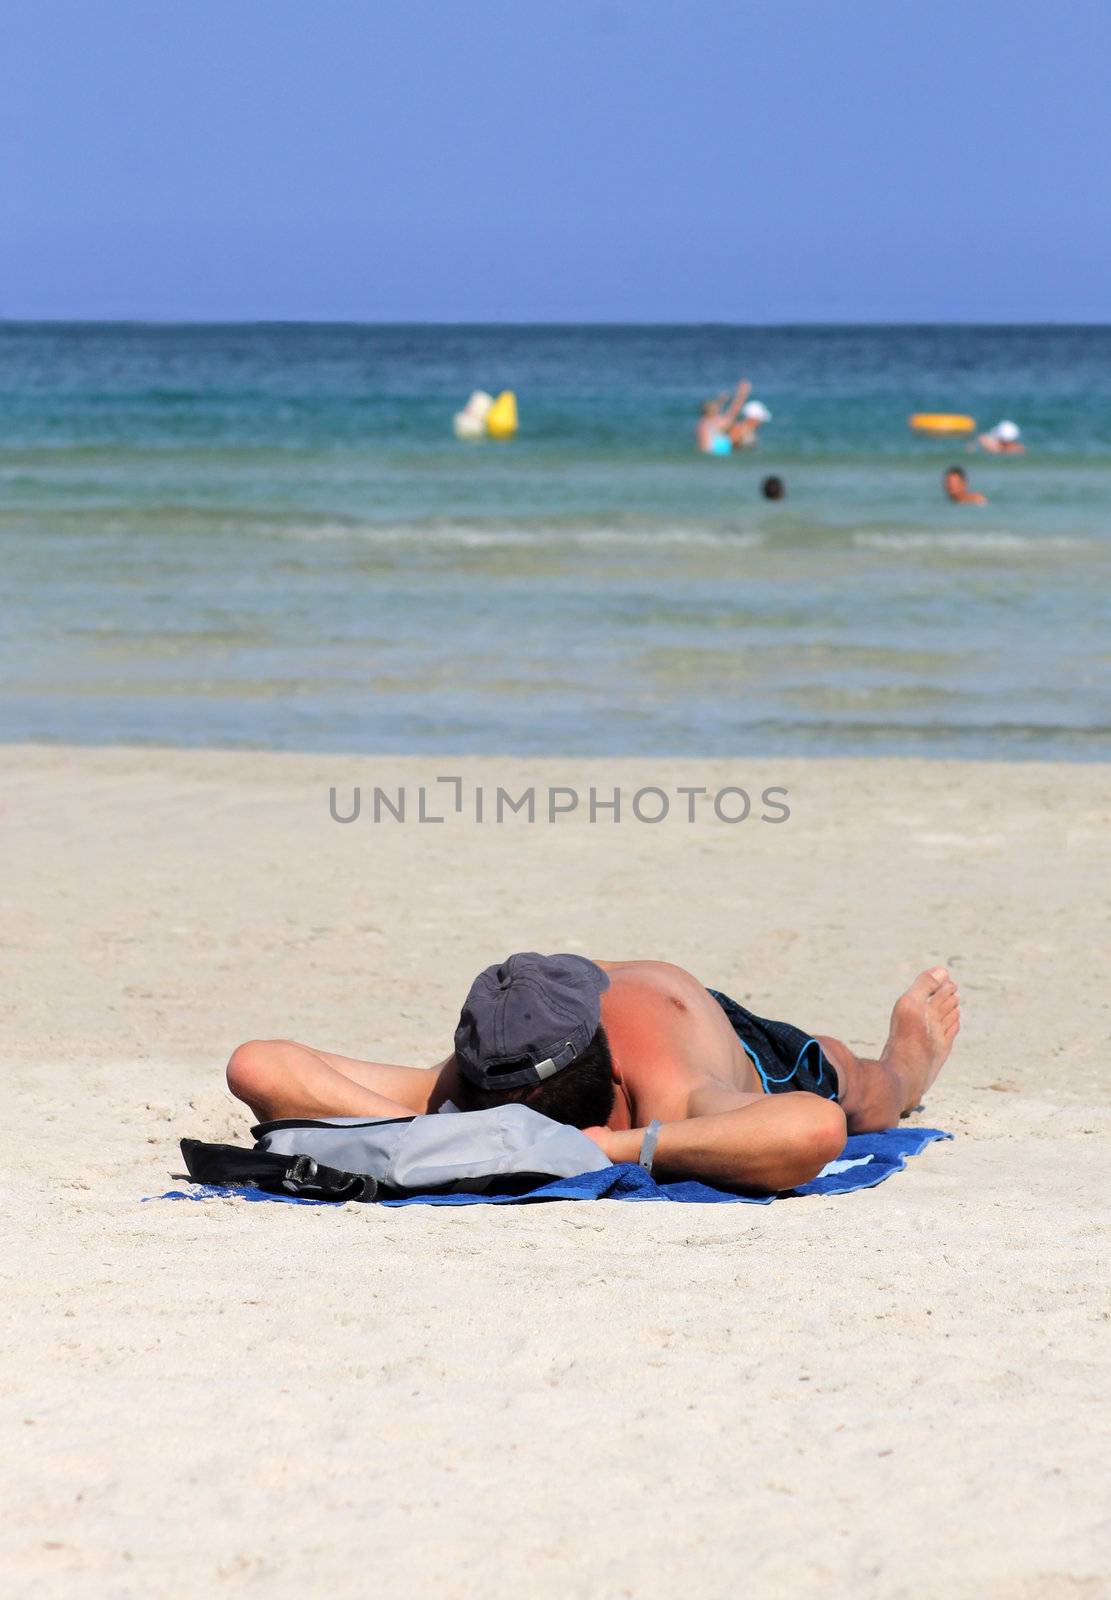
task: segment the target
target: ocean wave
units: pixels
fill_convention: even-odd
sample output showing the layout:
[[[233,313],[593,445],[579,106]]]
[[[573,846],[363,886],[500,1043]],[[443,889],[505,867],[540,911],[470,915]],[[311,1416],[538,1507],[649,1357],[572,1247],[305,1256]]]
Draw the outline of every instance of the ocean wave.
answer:
[[[587,528],[571,528],[549,525],[527,528],[478,527],[460,524],[414,525],[381,525],[335,521],[326,523],[282,527],[281,532],[287,539],[311,542],[354,540],[385,545],[446,545],[465,549],[569,546],[610,546],[632,550],[673,545],[727,547],[731,549],[756,548],[766,543],[766,536],[760,532],[682,527],[623,528],[605,525]]]
[[[1063,535],[1041,538],[1010,533],[985,531],[884,533],[859,530],[852,534],[852,544],[861,548],[902,552],[940,550],[960,553],[987,554],[1002,552],[1035,555],[1063,549],[1082,548],[1092,542],[1079,537]]]

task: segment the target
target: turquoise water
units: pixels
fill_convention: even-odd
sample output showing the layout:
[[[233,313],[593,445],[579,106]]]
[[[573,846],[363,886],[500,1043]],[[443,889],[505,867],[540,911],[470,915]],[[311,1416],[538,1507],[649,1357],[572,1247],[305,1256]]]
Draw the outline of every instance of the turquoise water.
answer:
[[[882,752],[1103,759],[1111,752],[1111,328],[920,328],[188,326],[0,324],[0,738],[378,751],[713,754]],[[773,414],[758,451],[726,460],[699,458],[691,447],[697,402],[747,373]],[[909,434],[905,416],[914,409],[970,411],[984,427],[1007,415],[1021,423],[1029,455],[1001,461]],[[513,443],[465,445],[451,437],[451,415],[475,386],[517,389],[523,426]],[[940,495],[940,473],[960,460],[991,502],[983,509],[951,507]],[[764,503],[758,480],[772,470],[787,479],[787,502]]]

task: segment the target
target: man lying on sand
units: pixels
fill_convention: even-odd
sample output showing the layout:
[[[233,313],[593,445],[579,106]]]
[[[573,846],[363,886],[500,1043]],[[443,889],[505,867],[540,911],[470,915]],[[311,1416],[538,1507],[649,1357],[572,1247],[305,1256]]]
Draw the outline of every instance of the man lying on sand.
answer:
[[[924,971],[894,1005],[887,1041],[876,1059],[857,1057],[842,1041],[760,1018],[675,965],[657,961],[592,962],[580,956],[521,953],[479,974],[463,1006],[452,1054],[432,1068],[371,1063],[284,1041],[253,1041],[237,1047],[226,1070],[229,1087],[259,1118],[414,1115],[448,1109],[472,1110],[518,1100],[558,1121],[581,1127],[613,1162],[647,1161],[659,1175],[776,1192],[810,1180],[843,1149],[846,1134],[887,1129],[915,1106],[934,1081],[959,1030],[958,988],[943,967]]]

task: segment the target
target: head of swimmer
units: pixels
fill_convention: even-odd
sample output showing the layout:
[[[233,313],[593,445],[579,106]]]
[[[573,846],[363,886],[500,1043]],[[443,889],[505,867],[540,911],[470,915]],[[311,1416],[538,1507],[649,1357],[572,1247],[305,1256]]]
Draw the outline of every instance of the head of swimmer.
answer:
[[[943,476],[943,484],[944,492],[950,500],[957,501],[963,497],[967,490],[967,475],[962,467],[957,464],[947,469]]]

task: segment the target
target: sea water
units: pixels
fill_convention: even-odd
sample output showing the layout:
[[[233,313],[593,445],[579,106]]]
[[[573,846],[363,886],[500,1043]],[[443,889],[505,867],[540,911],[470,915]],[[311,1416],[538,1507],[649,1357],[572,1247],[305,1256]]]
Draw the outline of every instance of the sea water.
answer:
[[[1111,755],[1111,329],[1059,327],[558,327],[0,324],[0,738],[390,752],[927,754],[1104,759]],[[699,457],[692,443],[699,403],[746,375],[773,414],[756,449],[728,458]],[[1007,416],[1022,424],[1027,456],[997,459],[908,431],[909,412],[966,411],[984,428]],[[521,432],[509,443],[456,441],[450,420],[474,387],[518,392]],[[961,463],[990,504],[958,508],[942,497],[941,473]],[[766,503],[758,484],[771,471],[786,479],[787,500]]]

